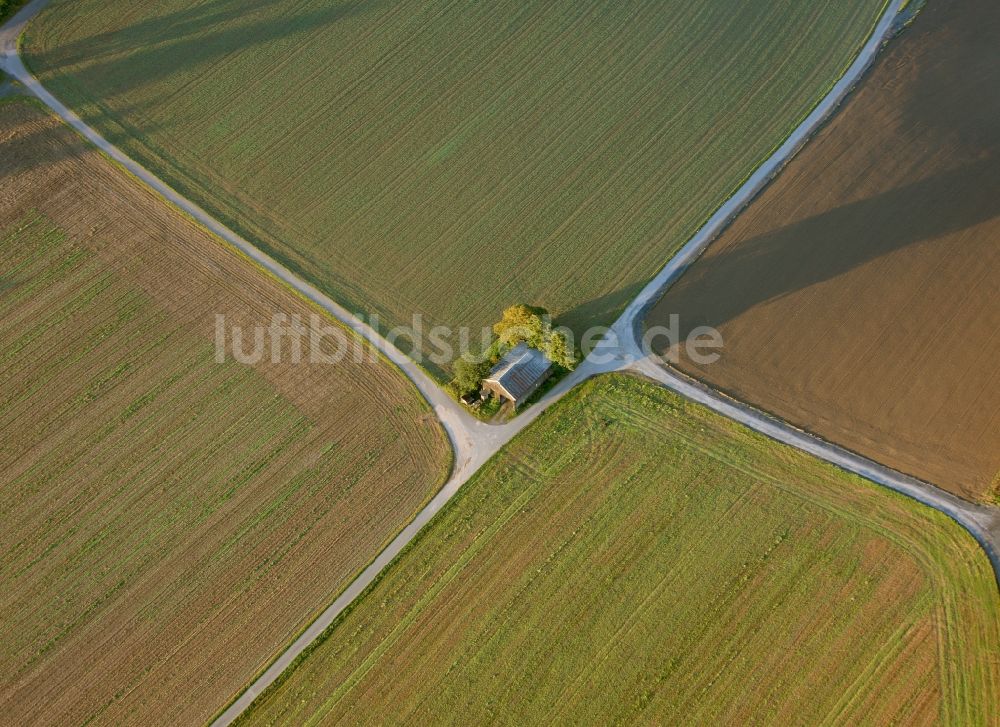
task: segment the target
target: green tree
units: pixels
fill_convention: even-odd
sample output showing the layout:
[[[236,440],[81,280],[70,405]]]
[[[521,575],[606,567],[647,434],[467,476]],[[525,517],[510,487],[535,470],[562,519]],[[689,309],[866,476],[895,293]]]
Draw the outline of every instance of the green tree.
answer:
[[[504,346],[511,347],[523,342],[534,348],[541,348],[544,342],[545,326],[541,317],[537,311],[524,304],[511,306],[504,310],[500,321],[493,325],[493,331]]]
[[[549,359],[554,363],[568,369],[574,369],[577,363],[577,357],[574,351],[570,349],[567,337],[563,332],[554,330],[550,328],[543,342],[542,350]]]
[[[463,356],[455,361],[453,368],[454,377],[451,382],[451,386],[455,393],[459,396],[471,393],[479,389],[483,379],[488,375],[491,367],[489,360],[477,361]]]
[[[523,342],[541,351],[553,362],[568,369],[574,368],[578,359],[569,344],[566,333],[554,329],[544,309],[535,308],[522,304],[507,307],[503,313],[500,321],[492,327],[501,345],[508,348]]]

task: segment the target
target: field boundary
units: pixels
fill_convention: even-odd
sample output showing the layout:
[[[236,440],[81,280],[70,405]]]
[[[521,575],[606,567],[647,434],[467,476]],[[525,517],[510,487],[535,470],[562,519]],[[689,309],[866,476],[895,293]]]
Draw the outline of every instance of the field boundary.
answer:
[[[636,342],[641,336],[642,317],[678,278],[695,262],[707,248],[726,228],[775,178],[837,110],[874,62],[881,49],[890,39],[900,6],[908,0],[887,0],[883,12],[858,56],[841,77],[786,139],[773,152],[709,218],[687,243],[679,249],[629,304],[612,327],[621,341]]]
[[[657,383],[730,419],[781,443],[792,446],[847,471],[921,503],[948,516],[969,532],[982,548],[990,560],[1000,593],[1000,511],[994,508],[969,502],[920,479],[897,471],[797,427],[781,419],[715,389],[694,378],[649,359],[645,359],[627,369]]]
[[[453,471],[446,483],[355,580],[240,694],[214,719],[213,726],[229,725],[286,670],[407,546],[423,526],[440,511],[466,481],[505,444],[578,383],[602,373],[633,370],[745,426],[939,510],[963,526],[985,550],[1000,585],[1000,561],[996,542],[1000,521],[995,512],[958,499],[956,504],[937,498],[938,489],[806,434],[708,388],[701,390],[643,356],[639,343],[642,315],[699,256],[717,236],[780,171],[839,106],[872,63],[888,37],[903,0],[887,0],[882,14],[854,62],[808,115],[645,286],[611,327],[610,338],[528,411],[502,426],[481,423],[450,398],[422,368],[367,324],[176,191],[110,143],[51,94],[28,71],[20,57],[19,40],[27,24],[49,1],[33,0],[0,28],[0,67],[23,84],[26,89],[98,149],[171,204],[258,264],[263,270],[314,303],[371,344],[410,379],[440,421],[454,449]]]
[[[104,154],[175,207],[249,258],[271,275],[330,314],[346,327],[367,341],[409,378],[440,419],[457,455],[473,448],[469,430],[475,428],[476,420],[463,410],[411,359],[377,332],[342,306],[220,222],[202,208],[179,193],[108,141],[50,93],[27,69],[20,56],[20,39],[28,23],[48,4],[48,0],[33,0],[12,17],[0,30],[0,67],[64,121]],[[461,463],[456,461],[456,469],[461,469]]]

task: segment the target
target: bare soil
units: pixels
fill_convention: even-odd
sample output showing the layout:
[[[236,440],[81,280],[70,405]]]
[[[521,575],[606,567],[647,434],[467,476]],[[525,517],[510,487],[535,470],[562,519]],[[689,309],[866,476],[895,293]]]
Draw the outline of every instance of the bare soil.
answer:
[[[682,351],[678,367],[712,385],[853,450],[973,500],[995,500],[1000,479],[1000,167],[1000,65],[996,39],[1000,33],[1000,5],[983,0],[929,3],[908,30],[891,45],[842,110],[649,313],[646,325],[665,324],[672,312],[680,315],[685,332],[700,324],[719,327],[725,340],[722,359],[711,365],[694,364]]]

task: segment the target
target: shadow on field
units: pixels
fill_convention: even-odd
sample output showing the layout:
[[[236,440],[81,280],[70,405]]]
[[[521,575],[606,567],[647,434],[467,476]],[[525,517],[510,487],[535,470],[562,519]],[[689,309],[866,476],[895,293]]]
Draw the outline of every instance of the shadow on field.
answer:
[[[58,46],[32,57],[34,70],[65,71],[74,83],[99,98],[126,97],[131,90],[155,83],[174,74],[209,64],[222,57],[264,44],[290,38],[297,34],[322,32],[324,27],[373,8],[381,0],[343,0],[305,8],[287,3],[276,13],[274,0],[209,0],[184,9],[166,12],[142,13],[147,18],[132,24],[123,21],[121,28]],[[121,146],[129,136],[143,136],[163,128],[162,124],[151,123],[145,113],[149,103],[117,104],[115,114],[120,119],[140,119],[140,126],[126,130],[102,124],[100,110],[84,106],[76,109],[85,122],[99,129],[110,143]],[[0,180],[25,172],[37,165],[31,155],[19,153],[12,140],[3,140],[4,163],[0,169]],[[87,144],[75,138],[72,143],[56,145],[67,158],[89,150]],[[48,134],[49,130],[18,130],[30,134]],[[45,163],[51,165],[54,159],[48,158]],[[24,139],[22,146],[31,146]]]
[[[618,317],[629,303],[635,298],[646,284],[641,281],[626,286],[602,296],[578,305],[559,315],[556,320],[557,324],[565,326],[573,330],[579,337],[588,327],[601,325],[610,326]]]
[[[110,32],[96,34],[46,51],[38,56],[39,65],[53,71],[66,66],[75,83],[92,90],[101,89],[108,95],[127,94],[136,87],[154,83],[169,75],[205,65],[230,54],[302,33],[320,33],[325,26],[364,12],[377,4],[378,0],[344,0],[309,9],[296,8],[285,2],[281,12],[275,12],[273,0],[210,0],[188,8],[160,14]]]
[[[870,261],[899,250],[1000,217],[1000,156],[994,155],[863,200],[844,205],[802,221],[742,241],[718,253],[703,257],[676,283],[658,307],[655,323],[672,311],[690,311],[694,314],[681,317],[682,336],[698,325],[720,326],[758,305],[830,280]]]
[[[42,165],[50,168],[51,175],[59,175],[58,162],[93,151],[89,144],[76,134],[66,134],[59,121],[46,125],[30,124],[0,125],[4,131],[0,136],[0,183],[17,177]],[[42,106],[32,98],[15,95],[0,99],[0,116],[5,118],[16,115],[23,117],[24,113],[20,107],[31,105]],[[38,148],[47,148],[59,152],[42,159],[37,153]]]
[[[929,3],[839,114],[835,136],[844,151],[838,151],[829,138],[812,140],[797,163],[810,163],[816,167],[810,178],[821,187],[795,190],[776,181],[779,190],[754,205],[769,204],[762,233],[736,241],[728,232],[706,252],[657,303],[649,323],[665,321],[669,312],[681,312],[684,334],[697,325],[720,326],[758,305],[830,280],[870,261],[912,245],[931,243],[942,235],[966,229],[1000,216],[1000,52],[995,40],[1000,32],[1000,5],[993,0],[957,0],[952,3]],[[880,184],[881,189],[864,199],[848,202],[782,228],[773,223],[807,208],[857,196],[854,184]]]
[[[235,52],[300,33],[317,33],[325,26],[363,12],[376,5],[379,0],[359,0],[330,3],[308,11],[274,13],[272,0],[210,0],[186,9],[155,16],[111,32],[101,33],[46,51],[43,60],[46,67],[56,69],[62,66],[74,66],[73,76],[86,86],[114,86],[117,93],[125,93],[137,86],[154,82],[181,69],[202,65]]]
[[[997,40],[1000,35],[1000,4],[992,0],[965,0],[948,3],[930,4],[917,17],[911,30],[915,37],[904,39],[911,51],[901,62],[915,69],[914,77],[907,87],[907,97],[901,107],[903,128],[915,128],[934,136],[935,142],[942,146],[946,144],[963,153],[980,156],[985,153],[1000,154],[1000,47]]]

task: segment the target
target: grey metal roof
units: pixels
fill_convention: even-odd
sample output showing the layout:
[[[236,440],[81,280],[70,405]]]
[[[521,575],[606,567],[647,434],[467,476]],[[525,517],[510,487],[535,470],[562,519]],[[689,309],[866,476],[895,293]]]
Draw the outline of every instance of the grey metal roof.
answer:
[[[516,402],[522,401],[537,389],[551,367],[551,363],[542,352],[521,343],[506,353],[499,363],[494,367],[485,381],[497,384],[510,394]]]

